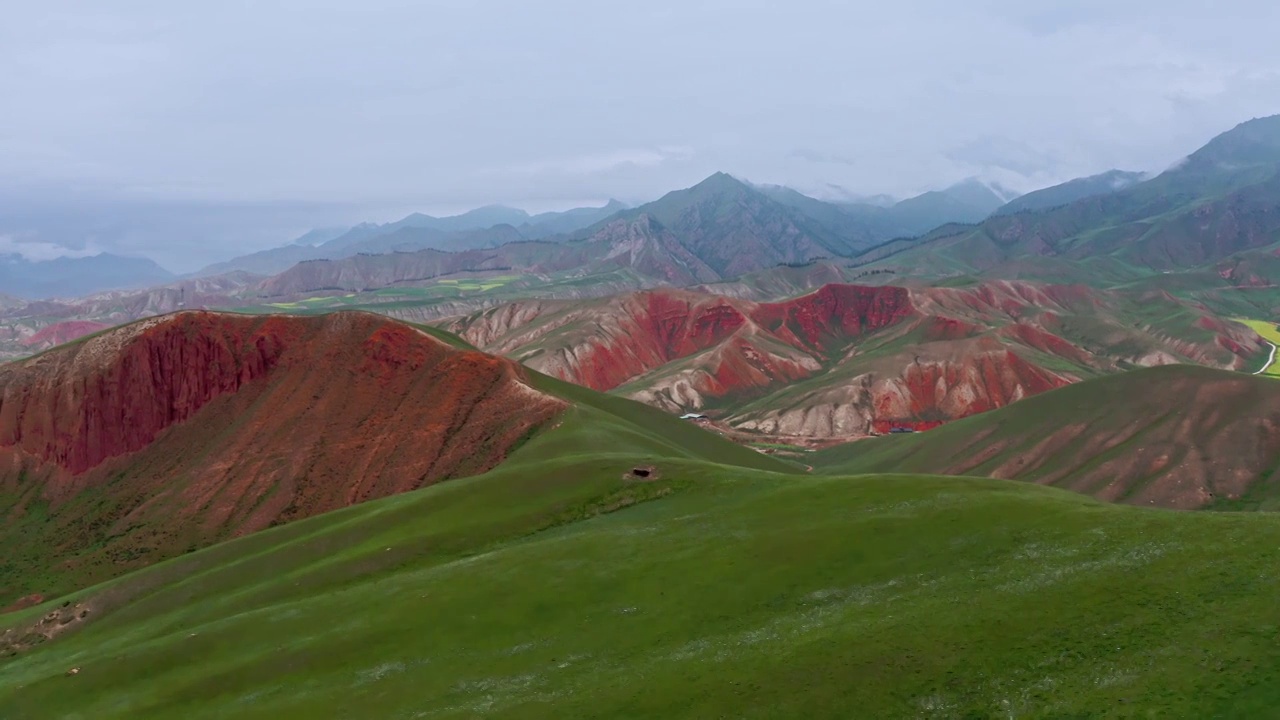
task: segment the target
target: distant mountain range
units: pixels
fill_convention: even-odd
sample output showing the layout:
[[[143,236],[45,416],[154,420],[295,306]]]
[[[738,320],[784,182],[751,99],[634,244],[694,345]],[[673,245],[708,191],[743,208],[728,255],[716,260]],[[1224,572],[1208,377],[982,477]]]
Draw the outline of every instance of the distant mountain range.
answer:
[[[337,256],[331,260],[298,264],[264,283],[263,290],[270,298],[323,290],[361,290],[419,282],[455,273],[500,270],[541,273],[572,273],[589,276],[626,270],[637,277],[636,287],[714,282],[781,265],[806,263],[823,258],[852,257],[895,233],[924,226],[940,213],[962,218],[984,217],[1004,202],[996,193],[973,181],[884,208],[868,205],[840,205],[817,200],[785,188],[758,188],[721,172],[692,187],[672,192],[652,202],[619,212],[571,234],[520,243],[523,233],[508,224],[477,231],[445,233],[424,226],[414,216],[387,226],[361,226],[315,250]],[[377,257],[385,252],[398,252],[394,257]]]
[[[416,213],[395,222],[313,230],[286,245],[206,267],[196,276],[207,277],[236,271],[271,276],[312,260],[342,260],[362,255],[429,251],[431,270],[418,268],[419,260],[402,261],[408,266],[396,275],[396,283],[479,267],[543,268],[552,272],[572,270],[580,264],[616,269],[631,263],[640,275],[665,284],[710,282],[785,263],[800,263],[823,257],[850,257],[890,238],[919,235],[945,222],[973,222],[985,217],[1004,203],[1000,193],[974,180],[898,202],[835,203],[818,200],[784,187],[751,185],[719,172],[691,188],[679,190],[635,209],[613,200],[603,206],[537,214],[498,205],[482,207],[457,216],[439,217]],[[174,276],[150,261],[105,254],[97,257],[35,262],[16,257],[8,258],[9,292],[22,297],[82,296],[113,289],[142,287],[173,281]],[[543,253],[505,246],[515,243],[546,240],[565,245]],[[482,264],[467,252],[495,250]],[[625,251],[607,244],[624,238],[634,247]],[[361,288],[377,285],[378,277],[360,279]]]
[[[448,217],[414,214],[388,224],[362,224],[341,233],[315,231],[286,246],[247,255],[207,267],[200,274],[209,275],[236,270],[272,275],[307,260],[337,260],[357,255],[422,250],[461,251],[495,247],[520,240],[579,240],[606,225],[606,220],[648,217],[701,250],[718,277],[736,272],[735,264],[757,268],[764,257],[773,258],[767,264],[802,260],[820,256],[850,256],[874,244],[897,237],[917,236],[947,222],[978,222],[1005,203],[1007,197],[974,179],[892,204],[825,202],[782,186],[755,186],[718,172],[692,188],[670,192],[658,200],[633,209],[615,200],[602,207],[530,215],[522,210],[495,205]],[[745,248],[732,248],[733,258],[716,259],[712,246],[733,240],[747,243]],[[682,216],[683,211],[700,206],[705,210],[713,206],[713,211]]]
[[[1072,180],[1062,184],[1031,192],[1016,198],[996,210],[995,215],[1006,215],[1020,212],[1046,210],[1071,203],[1085,198],[1113,193],[1135,185],[1148,177],[1146,173],[1113,170],[1096,175]]]
[[[1005,204],[1009,196],[975,179],[970,179],[939,191],[930,191],[918,196],[895,202],[823,202],[782,186],[765,186],[758,188],[775,200],[813,216],[864,244],[872,244],[895,238],[917,236],[950,222],[969,223],[980,221]]]
[[[16,254],[0,255],[0,288],[10,295],[31,299],[54,297],[80,297],[104,290],[138,288],[164,283],[175,279],[174,275],[149,259],[103,254],[77,258],[66,257],[34,262]]]
[[[627,205],[612,199],[607,205],[531,215],[523,210],[496,205],[479,208],[457,216],[439,217],[415,213],[395,222],[383,224],[367,223],[340,230],[318,230],[310,232],[287,245],[242,256],[206,267],[197,274],[206,276],[239,270],[265,275],[280,273],[298,262],[322,259],[341,259],[363,253],[401,252],[426,249],[445,250],[462,250],[495,246],[514,241],[538,239],[572,232],[596,223],[625,209]]]
[[[1177,166],[1154,178],[1120,170],[1075,180],[1009,201],[1004,191],[973,181],[889,205],[825,202],[786,188],[754,186],[723,173],[635,208],[610,205],[537,215],[495,205],[444,219],[416,213],[394,223],[312,231],[289,245],[209,269],[219,277],[234,265],[267,278],[238,275],[220,301],[206,295],[208,304],[226,307],[255,304],[318,311],[333,304],[314,295],[355,294],[343,306],[394,296],[400,316],[423,322],[528,297],[578,299],[664,286],[697,287],[756,301],[781,298],[828,283],[957,284],[1005,278],[1104,287],[1140,282],[1240,314],[1261,318],[1280,304],[1280,211],[1280,117],[1248,122],[1214,139]],[[147,262],[106,257],[33,264],[11,258],[5,290],[12,295],[83,295],[106,286],[154,285],[173,279]],[[5,313],[16,344],[44,325],[23,320],[41,313],[18,310]],[[79,279],[68,267],[114,261],[128,266],[116,273],[87,273],[94,282]],[[57,320],[107,321],[93,305],[57,312]],[[948,223],[913,238],[909,233],[943,219]],[[160,306],[173,307],[182,297],[166,295]],[[1234,288],[1250,288],[1249,296],[1232,294]]]
[[[1158,273],[1192,269],[1242,253],[1263,252],[1274,254],[1280,246],[1280,116],[1251,120],[1221,135],[1171,169],[1151,179],[1139,182],[1131,173],[1110,174],[1077,181],[1034,193],[972,228],[941,227],[921,239],[889,243],[861,259],[871,268],[899,269],[930,277],[961,276],[1018,277],[1095,282],[1120,282]]]

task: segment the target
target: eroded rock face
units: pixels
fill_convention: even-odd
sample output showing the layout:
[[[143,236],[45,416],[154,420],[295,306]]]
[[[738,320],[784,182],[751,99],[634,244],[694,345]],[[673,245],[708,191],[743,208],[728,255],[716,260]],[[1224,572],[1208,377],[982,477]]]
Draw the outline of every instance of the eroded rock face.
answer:
[[[142,321],[26,361],[0,366],[0,488],[6,490],[0,516],[17,519],[37,504],[47,506],[49,536],[41,543],[0,535],[0,544],[16,553],[42,553],[40,563],[88,565],[110,558],[102,572],[111,574],[219,540],[455,477],[483,472],[499,464],[513,447],[561,411],[564,402],[529,388],[515,362],[478,352],[457,349],[402,323],[359,312],[314,317],[250,316],[189,312]],[[5,588],[0,577],[0,605],[7,598],[51,588]],[[95,492],[93,504],[74,502],[87,489]]]
[[[1236,369],[1265,348],[1249,329],[1212,318],[1166,293],[1134,297],[1078,286],[995,281],[966,288],[911,288],[830,284],[808,295],[777,303],[760,303],[703,292],[664,289],[588,301],[530,301],[497,307],[454,322],[450,328],[485,349],[514,357],[540,371],[599,390],[612,391],[675,412],[712,408],[718,418],[743,429],[802,436],[841,437],[902,427],[921,429],[998,407],[1084,377],[1143,365],[1185,362]],[[1170,315],[1190,317],[1185,327],[1168,325],[1153,329],[1124,319],[1154,305],[1168,305]]]
[[[909,293],[905,288],[885,286],[827,285],[814,293],[780,303],[769,303],[758,305],[752,315],[758,324],[781,338],[823,351],[830,350],[854,337],[890,326],[906,318],[913,310]]]
[[[897,376],[870,374],[862,375],[849,382],[794,398],[787,404],[774,409],[745,413],[734,420],[737,427],[774,434],[820,437],[837,437],[887,432],[894,427],[926,430],[951,420],[1002,407],[1029,396],[1067,384],[1069,380],[1034,366],[1009,351],[975,352],[961,360],[916,361],[910,364]]]
[[[716,396],[806,376],[820,367],[823,353],[843,347],[853,338],[900,322],[912,312],[908,292],[903,288],[832,285],[806,296],[779,303],[758,303],[677,290],[659,290],[637,293],[611,303],[598,301],[571,310],[564,304],[520,303],[484,312],[480,320],[451,326],[471,341],[492,350],[512,354],[537,370],[605,392],[673,361],[711,351],[686,380],[699,392]]]
[[[51,462],[77,475],[109,458],[144,448],[162,430],[193,415],[209,401],[263,375],[278,362],[285,340],[279,332],[287,323],[269,323],[248,335],[242,321],[200,314],[187,314],[166,322],[148,321],[31,361],[0,367],[0,447],[13,448],[38,460]]]

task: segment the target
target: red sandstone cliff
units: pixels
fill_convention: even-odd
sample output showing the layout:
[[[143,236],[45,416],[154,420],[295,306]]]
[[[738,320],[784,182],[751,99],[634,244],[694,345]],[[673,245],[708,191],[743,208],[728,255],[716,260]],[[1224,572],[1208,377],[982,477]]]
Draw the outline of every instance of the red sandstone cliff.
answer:
[[[564,403],[524,385],[521,369],[511,361],[453,347],[410,326],[360,312],[314,317],[250,316],[189,312],[136,323],[22,362],[0,366],[0,488],[13,503],[0,506],[0,515],[12,527],[37,506],[49,515],[49,561],[118,566],[160,559],[192,547],[447,479],[482,472],[496,466],[517,443],[560,411]],[[76,502],[87,491],[93,503]]]

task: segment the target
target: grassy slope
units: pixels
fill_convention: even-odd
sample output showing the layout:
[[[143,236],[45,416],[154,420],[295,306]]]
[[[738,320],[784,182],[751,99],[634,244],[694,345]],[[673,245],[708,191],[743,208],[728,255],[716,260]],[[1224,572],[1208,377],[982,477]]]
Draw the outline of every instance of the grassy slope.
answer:
[[[34,475],[8,476],[9,482],[0,484],[0,585],[0,608],[26,593],[59,593],[117,576],[131,568],[154,562],[155,555],[144,554],[158,550],[166,556],[209,544],[193,524],[182,526],[193,531],[188,538],[179,533],[163,541],[135,532],[136,520],[126,528],[119,519],[143,500],[117,490],[179,468],[169,480],[171,485],[190,484],[187,468],[208,464],[194,459],[191,465],[166,465],[171,456],[142,453],[115,462],[115,469],[54,510],[40,493],[51,473],[47,468]],[[799,472],[803,469],[746,448],[685,422],[678,422],[662,411],[624,399],[604,395],[531,372],[528,380],[539,389],[569,401],[572,407],[557,421],[574,429],[551,437],[541,445],[549,457],[577,455],[586,447],[597,457],[603,447],[642,457],[696,459],[780,472]],[[207,453],[224,434],[230,436],[247,415],[227,412],[225,404],[213,403],[204,409],[198,427],[220,429],[213,437],[195,437],[188,423],[166,432],[170,448],[180,448],[188,454],[198,447]],[[472,349],[462,338],[432,327],[416,325],[422,332],[459,348]],[[177,512],[191,511],[172,499]]]
[[[566,414],[560,432],[549,432],[521,451],[521,458],[557,459],[576,456],[599,457],[621,453],[636,460],[670,458],[694,459],[736,467],[787,473],[801,472],[800,467],[762,454],[704,430],[695,424],[678,420],[664,411],[626,399],[600,393],[563,381],[530,371],[530,379],[534,387],[569,401],[574,405]]]
[[[1054,489],[999,481],[908,476],[804,477],[707,462],[705,457],[772,462],[658,415],[620,418],[607,400],[592,396],[558,428],[534,439],[498,471],[338,511],[191,554],[72,596],[98,612],[85,629],[0,663],[0,716],[109,718],[452,717],[805,717],[844,716],[888,717],[1085,716],[1154,712],[1162,716],[1254,716],[1280,701],[1280,612],[1272,601],[1280,587],[1280,516],[1185,514],[1110,506]],[[663,474],[655,483],[628,483],[622,475],[637,462],[653,462]],[[55,603],[4,617],[0,627],[33,621]]]
[[[292,301],[266,302],[236,308],[237,311],[257,314],[268,313],[317,314],[343,310],[365,310],[403,319],[434,319],[507,302],[536,298],[566,298],[597,297],[635,290],[652,285],[651,281],[626,268],[583,275],[576,272],[563,272],[546,275],[513,275],[498,273],[463,273],[413,284],[360,292],[334,291]]]
[[[1122,486],[1120,500],[1135,498],[1158,480],[1176,479],[1191,466],[1208,477],[1195,476],[1213,489],[1216,480],[1238,491],[1237,471],[1245,467],[1256,473],[1243,496],[1231,502],[1218,493],[1217,506],[1226,509],[1280,509],[1280,468],[1267,465],[1261,431],[1280,402],[1280,390],[1267,380],[1237,373],[1190,366],[1163,366],[1103,377],[1075,384],[912,436],[889,436],[846,444],[809,456],[818,471],[833,474],[872,472],[951,472],[979,476],[993,474],[1030,481],[1051,482],[1083,492],[1108,494],[1114,481]],[[1144,449],[1165,456],[1159,472],[1118,477],[1122,470],[1133,470],[1124,460],[1141,456]],[[1062,442],[1051,442],[1053,435],[1075,428]]]

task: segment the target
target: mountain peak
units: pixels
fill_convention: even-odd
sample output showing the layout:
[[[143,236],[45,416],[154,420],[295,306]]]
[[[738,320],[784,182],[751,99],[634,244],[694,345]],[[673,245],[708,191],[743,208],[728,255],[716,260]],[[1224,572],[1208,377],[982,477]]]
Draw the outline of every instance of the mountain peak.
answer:
[[[722,171],[718,171],[692,187],[688,190],[699,191],[697,190],[722,192],[725,191],[736,191],[742,189],[749,189],[748,185],[740,180]]]
[[[1209,169],[1232,170],[1280,164],[1280,115],[1251,119],[1217,136],[1204,146],[1189,156],[1185,161],[1174,170],[1204,170]]]

